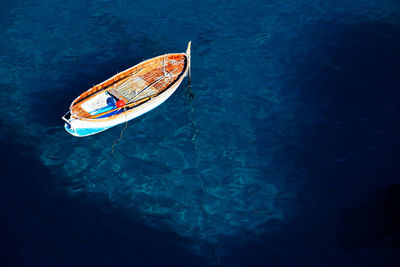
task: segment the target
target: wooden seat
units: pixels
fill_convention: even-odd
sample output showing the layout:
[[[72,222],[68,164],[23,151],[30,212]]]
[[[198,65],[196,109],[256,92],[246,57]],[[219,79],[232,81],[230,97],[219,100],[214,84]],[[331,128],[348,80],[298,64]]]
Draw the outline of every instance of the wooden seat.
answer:
[[[118,86],[111,88],[113,89],[108,89],[108,92],[117,98],[124,100],[125,103],[130,103],[145,97],[158,93],[155,87],[151,85],[146,81],[139,76],[137,76],[127,80],[123,83]]]
[[[126,103],[129,101],[117,91],[113,89],[109,89],[107,90],[109,94],[110,94],[119,100],[122,100]]]

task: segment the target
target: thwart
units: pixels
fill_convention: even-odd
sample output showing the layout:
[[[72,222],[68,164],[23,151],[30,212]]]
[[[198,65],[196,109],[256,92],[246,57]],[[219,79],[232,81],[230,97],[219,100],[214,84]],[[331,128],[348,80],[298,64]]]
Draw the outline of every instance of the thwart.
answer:
[[[82,137],[92,135],[98,133],[135,118],[157,107],[169,98],[175,91],[190,71],[190,59],[191,43],[189,41],[186,53],[165,54],[142,62],[116,75],[84,92],[71,103],[69,110],[62,118],[65,122],[65,129],[71,134],[75,136]]]

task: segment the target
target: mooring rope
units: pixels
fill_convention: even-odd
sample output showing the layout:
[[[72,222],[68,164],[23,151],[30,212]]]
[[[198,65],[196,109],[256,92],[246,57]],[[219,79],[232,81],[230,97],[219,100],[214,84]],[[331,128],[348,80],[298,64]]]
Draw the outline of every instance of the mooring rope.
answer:
[[[189,71],[189,78],[187,86],[185,87],[185,91],[189,97],[188,103],[187,103],[190,107],[191,122],[191,126],[194,130],[194,132],[191,139],[195,152],[196,156],[196,160],[195,167],[197,176],[201,183],[202,191],[202,197],[201,208],[204,213],[207,218],[209,215],[207,211],[204,207],[204,199],[206,192],[204,179],[202,178],[200,173],[198,169],[198,165],[200,157],[198,150],[198,146],[196,140],[199,131],[195,124],[194,119],[194,112],[193,103],[194,95],[192,91],[191,84],[191,76]],[[215,265],[220,265],[222,261],[220,256],[217,255],[215,251],[215,247],[211,244],[209,245],[211,256],[213,259]]]
[[[124,127],[121,131],[120,133],[120,137],[114,141],[113,146],[112,144],[112,149],[111,154],[114,154],[115,150],[115,147],[119,141],[121,141],[123,137],[123,133],[127,127],[128,123],[127,117],[126,119],[125,125]],[[124,112],[126,112],[126,108],[124,108]]]
[[[185,90],[189,97],[189,99],[187,103],[189,105],[190,109],[190,115],[191,119],[190,125],[194,132],[191,139],[196,156],[196,160],[195,164],[196,174],[201,184],[202,194],[201,204],[201,208],[203,211],[206,217],[210,216],[209,215],[207,211],[204,207],[204,198],[206,194],[205,185],[204,179],[202,177],[198,168],[200,158],[198,145],[196,140],[199,132],[199,130],[196,125],[194,121],[194,112],[193,103],[194,95],[192,91],[191,84],[191,78],[189,75],[189,80],[187,86],[184,88],[187,90]]]

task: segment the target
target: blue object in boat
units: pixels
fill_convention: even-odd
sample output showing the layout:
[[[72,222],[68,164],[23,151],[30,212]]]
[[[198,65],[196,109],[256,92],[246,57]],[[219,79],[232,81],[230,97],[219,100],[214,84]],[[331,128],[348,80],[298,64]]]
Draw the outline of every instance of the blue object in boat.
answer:
[[[111,96],[110,95],[107,99],[107,106],[100,108],[91,112],[91,115],[96,115],[104,112],[109,111],[116,108],[116,100]],[[103,115],[106,117],[110,116],[109,114],[105,114],[107,115]],[[102,115],[101,117],[103,117]]]

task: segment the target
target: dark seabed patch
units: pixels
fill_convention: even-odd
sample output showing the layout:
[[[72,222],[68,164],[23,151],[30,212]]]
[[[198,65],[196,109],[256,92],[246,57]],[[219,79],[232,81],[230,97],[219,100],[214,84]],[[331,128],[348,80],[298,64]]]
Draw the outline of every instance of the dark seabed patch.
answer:
[[[288,224],[267,222],[265,228],[271,230],[257,236],[252,233],[223,241],[223,266],[389,266],[398,261],[400,222],[399,198],[400,168],[398,162],[398,152],[400,148],[400,77],[400,26],[377,21],[352,25],[329,25],[329,31],[324,23],[314,25],[305,39],[313,41],[315,46],[311,54],[294,54],[297,77],[286,85],[287,91],[296,88],[300,100],[295,120],[303,128],[299,138],[287,143],[274,158],[276,165],[295,154],[297,158],[295,172],[288,175],[288,182],[298,189],[296,213]],[[268,129],[259,122],[257,140],[260,146],[259,153],[263,153],[262,148],[268,146]],[[382,188],[377,193],[375,188]]]
[[[7,151],[0,161],[1,172],[0,189],[0,266],[7,266],[157,266],[201,266],[205,264],[204,258],[199,258],[184,247],[193,246],[191,241],[181,237],[165,226],[163,231],[156,230],[134,219],[135,210],[127,210],[109,201],[106,196],[99,194],[78,193],[71,195],[64,188],[70,182],[60,177],[55,177],[35,158],[35,150],[15,142],[11,137],[17,134],[1,123],[1,134],[0,145],[1,151]]]
[[[400,26],[385,22],[372,21],[353,25],[338,25],[327,31],[327,27],[316,25],[314,30],[307,37],[315,41],[315,49],[308,59],[301,57],[296,67],[299,73],[295,83],[300,84],[299,88],[302,104],[298,111],[298,115],[303,124],[304,134],[301,138],[301,156],[297,163],[297,171],[304,184],[304,190],[301,195],[302,203],[296,223],[309,224],[311,230],[309,239],[319,243],[316,253],[323,255],[330,250],[340,250],[339,244],[346,248],[350,246],[337,241],[336,235],[343,225],[341,214],[343,209],[347,219],[352,217],[349,213],[349,207],[360,205],[366,201],[371,193],[390,184],[400,182],[400,168],[398,162],[398,152],[400,148],[400,77]],[[375,230],[364,231],[365,238],[357,240],[360,250],[349,252],[340,252],[336,262],[352,262],[358,265],[374,266],[396,262],[398,249],[380,249],[379,242],[369,243],[377,227],[383,227],[378,231],[384,231],[385,224],[377,225],[375,216],[364,216],[365,222],[357,221],[366,228],[371,224]],[[375,208],[385,217],[396,217],[399,210],[389,210],[382,205]]]
[[[303,116],[304,130],[305,134],[302,138],[302,156],[298,163],[300,169],[306,170],[312,182],[327,189],[320,192],[322,197],[329,199],[340,192],[344,194],[343,201],[356,200],[363,194],[375,188],[398,182],[400,168],[397,161],[400,144],[400,100],[400,79],[398,74],[400,70],[400,26],[381,22],[369,22],[356,25],[339,25],[335,31],[318,33],[318,26],[309,37],[320,42],[308,61],[298,64],[299,76],[297,82],[301,81],[302,105],[298,112],[299,116]],[[312,77],[309,72],[316,72],[314,78],[303,80],[300,77]]]
[[[338,232],[338,238],[343,247],[350,250],[356,250],[376,246],[386,247],[395,249],[400,246],[400,185],[391,184],[384,189],[370,195],[370,199],[364,203],[354,207],[350,207],[343,210],[342,216],[345,226],[342,232]]]

